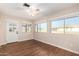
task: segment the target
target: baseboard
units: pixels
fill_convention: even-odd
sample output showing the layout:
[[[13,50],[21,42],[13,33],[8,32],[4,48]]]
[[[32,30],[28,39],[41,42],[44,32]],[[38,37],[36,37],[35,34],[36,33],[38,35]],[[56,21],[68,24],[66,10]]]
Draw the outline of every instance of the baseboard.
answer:
[[[8,44],[13,43],[25,41],[28,41],[26,40],[18,40],[20,41],[10,42],[8,43],[8,42],[1,44],[0,45],[0,46]],[[33,39],[29,39],[27,40],[31,40]]]
[[[0,44],[0,46],[7,44],[8,43],[2,43],[4,44]]]
[[[43,42],[43,43],[51,45],[59,48],[63,49],[67,51],[69,51],[76,54],[79,54],[79,52],[71,50],[72,49],[64,48],[64,47],[53,44],[47,43],[49,42],[42,41],[38,39],[37,41]],[[35,38],[34,40],[36,40]]]

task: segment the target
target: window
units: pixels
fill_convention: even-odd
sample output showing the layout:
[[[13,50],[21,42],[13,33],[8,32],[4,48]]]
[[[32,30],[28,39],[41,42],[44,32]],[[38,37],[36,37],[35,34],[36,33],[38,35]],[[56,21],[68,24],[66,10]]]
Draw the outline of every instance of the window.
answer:
[[[68,33],[79,33],[79,17],[73,17],[75,18],[70,18],[65,20],[65,32]]]
[[[37,32],[41,32],[41,24],[36,24],[35,27],[35,31]]]
[[[79,17],[72,17],[74,18],[69,18],[61,20],[52,21],[52,33],[72,33],[76,34],[79,33]]]
[[[41,24],[38,24],[37,27],[37,32],[41,32]]]
[[[31,32],[32,28],[32,25],[30,24],[23,24],[22,27],[22,32]]]
[[[47,23],[41,23],[41,29],[40,27],[41,31],[42,32],[47,32]]]
[[[38,26],[39,25],[35,24],[35,32],[38,32]]]
[[[27,24],[27,32],[31,32],[32,30],[32,25],[31,24]]]
[[[22,24],[22,32],[27,32],[27,24]]]
[[[16,32],[16,29],[17,25],[15,24],[9,24],[9,32]]]
[[[51,23],[52,27],[52,33],[63,33],[64,31],[64,20],[55,20],[57,21],[52,21],[52,25]]]
[[[35,31],[38,32],[47,32],[47,23],[39,23],[41,24],[36,24],[36,26]]]

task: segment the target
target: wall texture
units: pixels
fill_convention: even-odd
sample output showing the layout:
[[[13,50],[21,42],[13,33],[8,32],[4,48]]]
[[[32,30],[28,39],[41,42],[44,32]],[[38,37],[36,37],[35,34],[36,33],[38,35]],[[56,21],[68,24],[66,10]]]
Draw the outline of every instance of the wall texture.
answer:
[[[79,34],[59,34],[51,33],[50,28],[51,28],[50,24],[51,20],[54,20],[58,18],[64,17],[65,18],[73,16],[79,16],[79,7],[78,6],[74,7],[76,6],[69,8],[67,8],[52,16],[47,18],[44,18],[40,20],[37,20],[33,23],[35,24],[45,22],[49,23],[48,24],[48,32],[46,33],[42,33],[44,32],[40,33],[39,32],[37,33],[38,32],[34,33],[34,37],[35,39],[49,44],[54,45],[58,47],[63,48],[68,50],[79,54]]]
[[[46,33],[35,33],[34,39],[35,38],[37,40],[41,41],[48,44],[56,46],[61,48],[66,49],[73,52],[78,53],[79,53],[79,35],[75,35],[67,34],[60,34]]]
[[[13,17],[2,15],[0,19],[0,45],[6,44],[7,43],[6,36],[7,36],[6,29],[6,20],[9,20],[7,19],[12,20],[16,20],[17,21],[21,24],[24,22],[28,23],[32,23],[30,21],[26,21],[26,20],[14,17]],[[20,33],[20,35],[18,41],[22,41],[32,39],[33,37],[33,33],[31,32],[26,33],[28,32],[24,33]],[[21,29],[21,28],[20,27],[20,29]]]

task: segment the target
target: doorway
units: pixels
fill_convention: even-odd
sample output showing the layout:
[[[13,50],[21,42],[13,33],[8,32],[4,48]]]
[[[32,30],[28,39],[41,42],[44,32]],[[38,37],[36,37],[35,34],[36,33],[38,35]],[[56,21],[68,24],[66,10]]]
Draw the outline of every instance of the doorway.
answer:
[[[7,33],[6,34],[7,38],[6,36],[7,43],[15,42],[18,41],[19,37],[20,30],[19,29],[20,25],[19,27],[19,22],[15,20],[7,20],[6,25],[7,32],[6,30]]]

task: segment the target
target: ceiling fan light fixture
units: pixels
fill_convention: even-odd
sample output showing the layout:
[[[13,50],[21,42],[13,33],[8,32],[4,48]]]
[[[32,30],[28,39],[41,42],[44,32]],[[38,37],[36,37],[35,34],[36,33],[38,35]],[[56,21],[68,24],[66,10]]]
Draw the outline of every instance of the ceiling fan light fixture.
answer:
[[[30,5],[26,3],[24,3],[23,6],[28,7],[30,7]]]
[[[41,11],[34,6],[30,6],[29,4],[25,3],[24,4],[25,7],[29,7],[27,11],[28,15],[31,16],[35,16],[40,13],[38,12]]]

